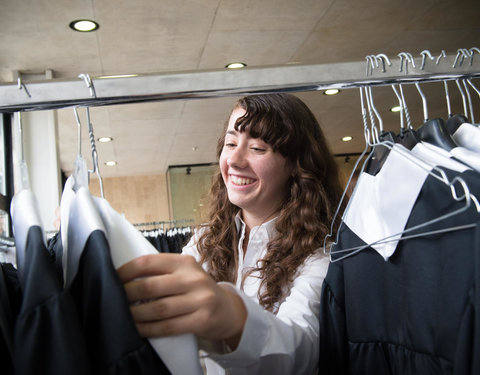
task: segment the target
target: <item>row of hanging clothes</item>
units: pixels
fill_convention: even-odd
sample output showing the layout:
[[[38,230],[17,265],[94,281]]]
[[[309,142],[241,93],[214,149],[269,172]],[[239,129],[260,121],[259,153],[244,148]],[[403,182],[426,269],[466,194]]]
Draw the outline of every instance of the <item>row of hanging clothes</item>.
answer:
[[[193,223],[193,220],[183,219],[184,220],[162,221],[139,223],[133,224],[152,245],[156,248],[158,252],[167,253],[181,253],[183,248],[188,242],[193,234],[193,230],[191,226],[177,226],[177,224],[182,224]]]
[[[391,85],[401,107],[399,132],[384,131],[381,117],[375,106],[371,87],[361,87],[359,91],[366,147],[355,167],[360,173],[341,218],[341,224],[336,236],[330,235],[325,239],[324,250],[332,260],[322,290],[320,325],[320,374],[480,374],[480,204],[480,126],[475,122],[468,87],[480,94],[471,79],[443,81],[448,117],[429,119],[427,100],[419,83],[414,83],[423,103],[424,120],[416,129],[412,126],[402,84]],[[448,88],[452,81],[462,93],[464,113],[452,114]]]
[[[0,358],[2,365],[2,374],[124,374],[202,374],[196,339],[191,333],[165,338],[141,338],[135,326],[123,285],[116,272],[121,265],[139,256],[158,253],[157,249],[121,214],[115,211],[104,197],[101,185],[101,197],[93,197],[88,188],[89,173],[94,172],[100,177],[88,107],[86,107],[92,151],[94,171],[88,171],[85,160],[81,154],[81,125],[75,107],[79,136],[79,145],[73,173],[66,181],[60,203],[60,230],[47,245],[46,236],[40,217],[37,200],[29,185],[27,166],[22,153],[20,160],[21,188],[12,199],[11,210],[15,242],[16,268],[3,262],[0,269]],[[18,113],[20,135],[22,127],[20,113]]]

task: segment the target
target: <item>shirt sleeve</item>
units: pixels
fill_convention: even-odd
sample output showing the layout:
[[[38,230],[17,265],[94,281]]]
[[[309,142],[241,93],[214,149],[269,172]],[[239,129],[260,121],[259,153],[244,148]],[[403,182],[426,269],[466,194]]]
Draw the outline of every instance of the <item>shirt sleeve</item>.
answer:
[[[263,374],[267,373],[284,374],[312,374],[317,367],[319,354],[319,317],[321,289],[328,267],[329,259],[320,255],[309,258],[302,268],[294,282],[289,295],[280,306],[276,315],[264,310],[256,301],[246,295],[231,284],[227,283],[243,300],[247,309],[247,318],[240,342],[236,350],[226,354],[210,353],[208,357],[224,368],[243,369],[246,374]]]

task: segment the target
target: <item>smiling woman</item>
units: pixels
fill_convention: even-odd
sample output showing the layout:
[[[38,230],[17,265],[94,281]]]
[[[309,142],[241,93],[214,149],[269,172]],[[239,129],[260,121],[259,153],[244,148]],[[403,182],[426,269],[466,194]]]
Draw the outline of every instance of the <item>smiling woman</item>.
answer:
[[[286,94],[246,96],[236,103],[217,145],[220,171],[215,175],[210,193],[210,210],[207,224],[201,226],[181,254],[157,254],[139,258],[121,267],[118,272],[125,285],[133,317],[141,334],[150,337],[194,332],[200,339],[200,347],[207,352],[205,362],[208,374],[241,373],[312,374],[317,366],[319,349],[319,316],[321,288],[330,261],[320,250],[323,238],[328,233],[335,209],[342,193],[336,164],[329,150],[319,124],[307,106],[295,96]]]

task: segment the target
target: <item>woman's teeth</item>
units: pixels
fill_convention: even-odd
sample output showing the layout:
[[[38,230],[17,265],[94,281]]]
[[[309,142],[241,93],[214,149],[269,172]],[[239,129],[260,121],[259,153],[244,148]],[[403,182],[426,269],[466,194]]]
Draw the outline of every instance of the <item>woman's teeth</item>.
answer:
[[[247,185],[253,183],[254,181],[253,179],[240,177],[235,176],[231,176],[231,181],[236,185]]]

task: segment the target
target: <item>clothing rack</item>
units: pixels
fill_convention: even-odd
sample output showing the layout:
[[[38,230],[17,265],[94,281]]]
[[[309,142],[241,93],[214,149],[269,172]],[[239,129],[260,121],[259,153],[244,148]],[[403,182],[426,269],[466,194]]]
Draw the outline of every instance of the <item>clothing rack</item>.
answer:
[[[20,82],[0,85],[0,112],[9,112],[54,109],[77,106],[97,106],[167,100],[209,98],[260,93],[312,91],[334,88],[341,89],[368,86],[474,78],[480,77],[480,56],[473,54],[478,48],[474,47],[470,50],[459,49],[456,55],[446,55],[443,50],[439,57],[426,59],[425,50],[418,58],[402,51],[395,59],[390,60],[383,54],[367,56],[366,61],[348,62],[329,64],[303,65],[290,65],[263,67],[249,67],[238,70],[213,70],[119,76],[100,76],[91,78],[91,86],[85,88],[85,82],[81,79],[62,80],[58,79],[44,81]]]
[[[136,227],[156,227],[161,226],[163,230],[165,225],[171,226],[175,226],[178,224],[182,225],[185,224],[193,224],[195,220],[191,219],[178,219],[180,220],[159,221],[145,222],[132,224]]]

